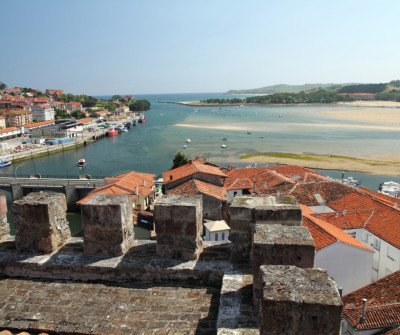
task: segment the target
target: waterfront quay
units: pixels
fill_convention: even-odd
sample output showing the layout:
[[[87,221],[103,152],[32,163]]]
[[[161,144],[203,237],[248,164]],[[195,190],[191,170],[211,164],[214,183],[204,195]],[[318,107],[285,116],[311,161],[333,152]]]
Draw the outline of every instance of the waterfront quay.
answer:
[[[74,137],[74,141],[55,145],[37,144],[24,144],[24,137],[16,138],[2,142],[8,144],[9,149],[3,151],[2,156],[10,159],[14,163],[36,157],[44,156],[84,146],[107,136],[107,130],[96,126],[93,127],[96,127],[94,131],[83,130],[77,137]]]

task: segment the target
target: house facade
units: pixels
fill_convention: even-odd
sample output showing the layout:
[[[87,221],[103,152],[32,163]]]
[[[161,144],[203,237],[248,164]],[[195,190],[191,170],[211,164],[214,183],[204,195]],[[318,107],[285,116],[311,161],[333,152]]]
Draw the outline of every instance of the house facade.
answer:
[[[54,120],[55,116],[55,113],[53,108],[48,105],[36,105],[31,108],[32,114],[32,119],[38,121],[47,121]]]

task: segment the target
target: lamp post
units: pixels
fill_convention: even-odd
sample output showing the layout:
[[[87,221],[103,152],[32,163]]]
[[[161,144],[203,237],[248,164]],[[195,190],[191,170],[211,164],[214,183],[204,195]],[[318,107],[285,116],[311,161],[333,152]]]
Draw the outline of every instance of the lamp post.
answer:
[[[15,170],[15,182],[17,177],[17,172],[18,168],[25,166],[22,164],[20,165],[18,165]]]

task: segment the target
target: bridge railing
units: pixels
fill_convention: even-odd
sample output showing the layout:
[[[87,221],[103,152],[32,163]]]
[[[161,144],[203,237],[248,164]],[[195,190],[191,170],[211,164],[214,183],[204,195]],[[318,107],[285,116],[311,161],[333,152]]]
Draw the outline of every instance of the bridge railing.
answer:
[[[38,178],[59,179],[80,179],[80,176],[89,176],[91,177],[87,179],[103,179],[106,177],[104,176],[82,175],[66,174],[68,175],[53,175],[33,174],[22,174],[18,172],[18,178],[30,178],[34,179],[35,177]],[[0,179],[1,177],[8,178],[15,178],[15,174],[6,174],[0,173]]]

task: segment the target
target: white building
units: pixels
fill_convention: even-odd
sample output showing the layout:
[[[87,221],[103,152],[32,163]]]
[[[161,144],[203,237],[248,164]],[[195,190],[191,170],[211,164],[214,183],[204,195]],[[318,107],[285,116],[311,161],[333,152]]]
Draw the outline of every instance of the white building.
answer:
[[[32,119],[36,121],[47,121],[54,120],[55,116],[55,113],[53,108],[52,108],[48,105],[36,105],[31,108],[32,114]]]
[[[373,259],[374,251],[342,230],[322,220],[313,217],[310,210],[306,207],[302,205],[303,215],[303,226],[307,226],[313,238],[316,248],[315,263],[314,268],[324,268],[342,290],[343,294],[347,294],[371,283],[371,270],[373,263]]]
[[[211,221],[204,223],[205,232],[204,237],[204,241],[209,241],[228,242],[230,228],[224,220],[219,220],[221,221]]]

